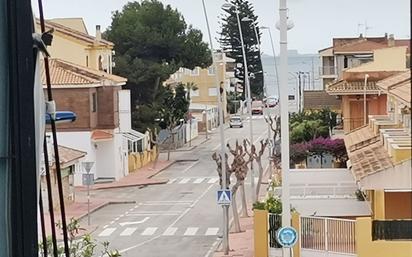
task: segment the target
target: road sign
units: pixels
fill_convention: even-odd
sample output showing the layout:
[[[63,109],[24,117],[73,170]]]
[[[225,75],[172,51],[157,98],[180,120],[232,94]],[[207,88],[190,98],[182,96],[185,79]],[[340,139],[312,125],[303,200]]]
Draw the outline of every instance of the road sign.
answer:
[[[220,205],[230,205],[232,197],[231,191],[229,190],[218,190],[217,193],[217,203]]]
[[[82,174],[82,184],[85,185],[94,185],[94,174],[89,173],[87,174]]]
[[[283,227],[278,230],[276,237],[277,240],[280,245],[286,248],[290,248],[294,246],[296,243],[298,238],[297,231],[292,227]]]

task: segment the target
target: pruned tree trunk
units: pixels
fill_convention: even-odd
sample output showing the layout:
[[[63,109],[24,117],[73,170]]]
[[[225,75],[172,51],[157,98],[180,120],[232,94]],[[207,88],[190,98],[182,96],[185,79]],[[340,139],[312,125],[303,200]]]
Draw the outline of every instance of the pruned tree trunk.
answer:
[[[242,186],[242,182],[241,181],[237,181],[235,185],[232,188],[232,207],[234,222],[234,231],[235,233],[239,233],[242,232],[241,229],[239,216],[237,207],[236,198],[236,194],[239,187],[240,186]]]
[[[260,199],[258,198],[259,196],[260,190],[263,177],[264,170],[262,164],[261,165],[261,160],[257,161],[258,165],[259,173],[258,181],[256,189],[256,199]]]
[[[243,182],[241,186],[241,188],[240,186],[242,197],[242,215],[243,219],[245,217],[249,217],[248,215],[247,206],[246,197],[245,186]]]

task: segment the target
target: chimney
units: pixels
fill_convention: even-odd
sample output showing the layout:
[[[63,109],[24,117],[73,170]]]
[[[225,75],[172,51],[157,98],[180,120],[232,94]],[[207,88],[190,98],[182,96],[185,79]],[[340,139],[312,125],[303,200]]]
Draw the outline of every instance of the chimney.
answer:
[[[363,39],[361,38],[363,38],[363,34],[361,32],[359,38]]]
[[[388,40],[388,46],[390,47],[394,47],[395,45],[395,43],[394,34],[390,34]]]
[[[102,39],[101,36],[101,27],[100,25],[96,25],[96,34],[95,38],[98,42],[99,41]]]

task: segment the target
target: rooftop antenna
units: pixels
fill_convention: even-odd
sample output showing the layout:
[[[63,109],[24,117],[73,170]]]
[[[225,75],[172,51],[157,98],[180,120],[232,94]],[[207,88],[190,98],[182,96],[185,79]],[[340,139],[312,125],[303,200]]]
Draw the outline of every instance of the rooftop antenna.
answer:
[[[361,23],[358,23],[357,26],[357,33],[359,36],[360,32],[360,28],[365,25]]]
[[[367,31],[373,27],[369,27],[367,24],[367,21],[365,21],[365,25],[364,32],[365,38],[367,35]]]

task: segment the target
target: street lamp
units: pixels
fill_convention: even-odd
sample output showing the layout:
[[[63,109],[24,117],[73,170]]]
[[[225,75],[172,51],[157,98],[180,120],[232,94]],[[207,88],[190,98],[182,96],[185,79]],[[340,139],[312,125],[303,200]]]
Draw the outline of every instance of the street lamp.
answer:
[[[244,43],[242,30],[241,27],[241,22],[239,16],[239,11],[237,6],[230,3],[226,3],[222,5],[223,10],[224,9],[228,9],[234,7],[237,19],[238,26],[240,37],[243,57],[244,75],[244,79],[247,90],[247,104],[249,117],[250,135],[250,143],[252,146],[253,142],[253,133],[252,116],[252,112],[251,103],[252,105],[251,94],[250,83],[249,78],[247,62]],[[251,183],[252,201],[256,203],[255,184],[254,175],[253,162],[251,162]]]
[[[202,4],[206,22],[208,33],[210,46],[212,55],[213,65],[216,72],[215,76],[215,80],[217,93],[217,97],[219,112],[219,116],[220,122],[219,127],[220,133],[221,155],[222,165],[221,163],[222,177],[222,189],[225,190],[228,188],[227,181],[226,162],[225,139],[223,123],[223,114],[224,114],[222,106],[220,84],[218,77],[218,69],[217,62],[215,57],[212,38],[205,4],[205,0],[202,0]],[[229,215],[229,205],[222,205],[223,211],[223,250],[225,255],[228,255],[229,251],[229,227],[228,223]]]
[[[275,68],[276,76],[278,98],[280,97],[280,93],[279,78],[279,73],[278,73],[276,57],[274,45],[270,29],[269,27],[261,26],[260,29],[264,30],[262,29],[268,30],[270,38],[270,39],[272,50],[274,60],[274,64]]]
[[[282,227],[290,227],[291,223],[290,204],[289,174],[290,153],[289,152],[289,127],[288,104],[288,73],[287,40],[287,30],[293,28],[293,24],[290,20],[288,25],[287,10],[288,12],[286,0],[280,0],[279,5],[280,22],[278,27],[280,31],[280,84],[284,89],[280,90],[281,120],[281,159],[282,181],[282,194],[281,198],[282,202]],[[291,256],[288,248],[283,248],[283,257]]]

